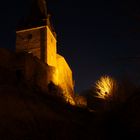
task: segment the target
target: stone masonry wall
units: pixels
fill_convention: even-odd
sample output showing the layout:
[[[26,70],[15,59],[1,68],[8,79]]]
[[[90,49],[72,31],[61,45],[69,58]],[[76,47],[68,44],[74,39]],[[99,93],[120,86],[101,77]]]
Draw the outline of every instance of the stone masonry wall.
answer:
[[[73,96],[73,85],[74,87],[73,83],[73,79],[72,72],[65,59],[65,58],[60,55],[57,54],[57,64],[58,78],[58,82],[59,86],[67,93],[72,95],[70,96]]]
[[[46,55],[47,53],[46,58],[46,63],[51,66],[56,66],[56,56],[57,52],[56,45],[56,39],[49,28],[48,26],[47,28],[47,47],[46,52],[47,50]]]
[[[42,91],[47,91],[47,87],[48,85],[51,81],[55,83],[56,84],[55,78],[54,80],[56,68],[51,66],[49,66],[46,64],[42,62],[38,59],[28,54],[28,55],[25,56],[25,62],[24,71],[24,75],[26,80],[30,85],[30,83],[40,88],[41,88]]]
[[[33,55],[39,57],[37,58],[41,58],[41,51],[40,53],[41,49],[40,51],[41,45],[41,28],[38,28],[34,29],[29,29],[25,30],[17,31],[16,42],[16,52],[24,52],[24,51],[26,52],[33,53]]]
[[[56,39],[52,33],[48,26],[43,26],[41,27],[40,27],[29,29],[18,31],[17,30],[16,45],[16,52],[26,52],[31,53],[35,56],[42,60],[44,62],[51,66],[56,66]]]

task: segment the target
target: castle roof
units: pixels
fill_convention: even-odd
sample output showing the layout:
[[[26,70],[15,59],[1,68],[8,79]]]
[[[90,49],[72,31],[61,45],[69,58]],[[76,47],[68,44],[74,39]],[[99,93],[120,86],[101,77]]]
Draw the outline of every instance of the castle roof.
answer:
[[[48,14],[47,13],[47,5],[45,0],[32,0],[32,1],[29,12],[26,18],[25,19],[21,19],[18,24],[17,27],[17,31],[28,29],[35,28],[41,26],[48,26],[52,32],[55,38],[56,36],[56,34],[51,21],[50,19],[50,15]]]
[[[29,7],[30,9],[27,15],[27,17],[20,20],[17,26],[17,30],[20,30],[34,27],[46,25],[47,14],[46,1],[44,0],[32,0],[30,7]]]

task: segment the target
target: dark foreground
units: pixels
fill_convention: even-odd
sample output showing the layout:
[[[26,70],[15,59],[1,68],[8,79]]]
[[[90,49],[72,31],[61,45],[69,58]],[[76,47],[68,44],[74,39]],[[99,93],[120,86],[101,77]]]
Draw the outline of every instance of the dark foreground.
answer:
[[[98,109],[95,111],[86,108],[86,109],[76,107],[66,104],[59,99],[49,93],[45,93],[33,85],[31,86],[29,81],[24,81],[22,77],[13,69],[9,69],[9,65],[14,65],[7,59],[6,55],[1,55],[0,70],[0,140],[56,140],[109,140],[132,139],[140,139],[139,135],[140,133],[140,92],[133,95],[126,103],[118,105],[114,107],[107,111]]]
[[[37,139],[38,140],[42,139],[51,140],[75,140],[79,139],[86,140],[97,140],[114,139],[135,139],[139,136],[140,128],[140,118],[139,103],[135,104],[137,102],[139,102],[138,97],[128,105],[123,106],[114,110],[106,112],[99,112],[97,113],[88,111],[88,109],[84,109],[73,107],[62,102],[58,99],[51,96],[38,91],[34,91],[31,89],[26,87],[26,88],[20,85],[15,86],[13,85],[1,85],[0,90],[0,140],[33,140]]]

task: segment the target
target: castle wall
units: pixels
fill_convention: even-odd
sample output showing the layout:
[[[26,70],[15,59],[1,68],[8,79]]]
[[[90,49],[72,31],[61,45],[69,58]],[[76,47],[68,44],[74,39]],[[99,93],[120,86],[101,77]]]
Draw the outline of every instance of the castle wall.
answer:
[[[41,35],[42,30],[41,26],[40,28],[36,28],[23,30],[15,32],[17,33],[16,38],[16,52],[25,52],[23,51],[30,53],[31,53],[35,56],[37,56],[40,60],[41,56],[41,40],[42,42]]]
[[[42,26],[40,27],[34,28],[18,31],[17,30],[16,45],[16,50],[17,52],[21,52],[25,51],[26,52],[31,53],[35,56],[42,60],[44,62],[51,66],[56,66],[56,39],[52,33],[48,26]]]
[[[55,76],[56,74],[55,75],[56,71],[56,68],[48,65],[40,61],[34,57],[33,57],[29,54],[28,53],[25,57],[24,74],[25,80],[26,78],[27,83],[32,84],[40,88],[41,88],[42,91],[46,91],[49,83],[52,81],[53,82],[56,84],[57,84],[57,81]]]
[[[66,94],[71,94],[69,95],[73,96],[73,85],[74,87],[73,83],[72,72],[67,63],[65,59],[65,58],[60,55],[57,54],[57,63],[58,77],[58,85],[64,90]]]
[[[73,83],[72,72],[64,58],[64,57],[61,56],[57,54],[57,61],[56,67],[50,66],[45,63],[42,62],[34,57],[33,58],[31,54],[26,54],[25,58],[24,71],[24,76],[27,82],[27,83],[32,84],[40,88],[41,88],[42,91],[47,91],[48,85],[51,81],[52,82],[56,85],[57,85],[62,88],[64,97],[68,101],[72,103],[70,104],[74,104],[73,98],[74,94],[73,87]]]
[[[45,92],[48,91],[48,84],[52,82],[56,85],[60,87],[64,91],[62,92],[65,99],[72,104],[75,104],[73,98],[73,85],[72,72],[64,58],[64,57],[61,56],[57,54],[57,61],[56,67],[52,66],[50,66],[47,64],[41,61],[36,57],[32,56],[34,55],[29,53],[24,52],[18,53],[12,53],[4,49],[0,49],[0,74],[1,78],[0,81],[0,85],[4,85],[9,83],[18,84],[24,82],[28,85],[35,88],[38,88]],[[4,76],[3,74],[4,72]]]
[[[46,52],[47,50],[46,55],[47,53],[46,60],[47,64],[51,66],[56,66],[56,55],[57,51],[56,46],[56,39],[53,34],[51,30],[50,30],[48,26],[47,27],[47,47]]]
[[[30,84],[34,84],[37,88],[37,86],[43,90],[44,91],[46,91],[49,83],[52,82],[62,88],[63,91],[67,101],[71,102],[71,104],[74,104],[73,97],[73,85],[72,72],[64,58],[63,56],[57,54],[56,41],[56,40],[55,36],[51,30],[48,26],[43,26],[35,28],[18,31],[17,30],[16,49],[17,53],[22,52],[27,52],[29,53],[25,53],[24,60],[23,59],[23,58],[19,61],[23,63],[23,74],[26,82]],[[22,67],[22,66],[18,61],[19,66]],[[40,59],[42,60],[40,62],[39,58]]]

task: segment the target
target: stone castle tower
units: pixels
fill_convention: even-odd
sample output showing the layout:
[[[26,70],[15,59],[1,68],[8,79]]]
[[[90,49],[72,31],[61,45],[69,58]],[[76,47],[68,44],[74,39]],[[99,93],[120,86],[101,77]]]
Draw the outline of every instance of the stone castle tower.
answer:
[[[31,9],[30,13],[31,13],[24,23],[20,24],[20,25],[17,30],[17,34],[16,49],[17,52],[25,51],[26,52],[31,53],[35,56],[42,60],[44,62],[51,66],[56,66],[56,52],[57,54],[56,47],[56,34],[52,26],[50,21],[50,17],[47,13],[45,2],[44,0],[34,0]]]
[[[56,44],[56,35],[54,31],[52,29],[50,24],[50,20],[49,17],[45,17],[47,18],[43,21],[42,25],[38,25],[37,27],[29,27],[26,29],[21,29],[16,32],[17,33],[16,50],[18,52],[26,51],[25,52],[31,53],[35,56],[42,60],[44,62],[51,66],[56,66],[56,55],[57,51]]]
[[[70,97],[70,99],[73,93],[73,83],[72,72],[69,66],[62,55],[57,54],[57,43],[56,34],[54,30],[50,21],[50,17],[47,13],[46,5],[45,0],[34,0],[30,11],[30,15],[28,16],[26,20],[22,21],[19,25],[17,29],[16,36],[16,52],[27,52],[28,54],[32,54],[32,55],[40,60],[44,63],[47,64],[47,78],[47,83],[52,82],[57,85],[61,87],[66,95]],[[53,68],[53,73],[52,71],[49,70]],[[50,76],[48,75],[52,75],[52,72],[54,76]]]

